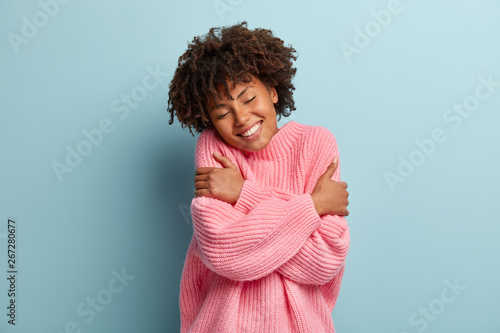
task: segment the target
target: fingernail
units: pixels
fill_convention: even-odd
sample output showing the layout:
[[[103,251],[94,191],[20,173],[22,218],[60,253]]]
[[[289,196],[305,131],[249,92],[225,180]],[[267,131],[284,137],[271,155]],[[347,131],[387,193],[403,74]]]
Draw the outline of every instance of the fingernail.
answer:
[[[334,158],[332,163],[336,163],[337,161],[337,157]]]

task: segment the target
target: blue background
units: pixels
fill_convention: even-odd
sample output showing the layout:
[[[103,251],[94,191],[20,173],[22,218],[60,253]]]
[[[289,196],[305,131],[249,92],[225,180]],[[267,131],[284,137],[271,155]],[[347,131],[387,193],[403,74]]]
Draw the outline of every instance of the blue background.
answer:
[[[167,101],[168,87],[179,58],[194,36],[206,33],[209,28],[247,20],[250,28],[267,27],[298,51],[295,100],[297,108],[288,120],[327,127],[336,136],[340,151],[343,180],[349,183],[351,244],[341,292],[332,315],[338,333],[391,332],[500,332],[498,316],[500,291],[498,185],[500,126],[500,86],[483,87],[479,78],[500,82],[499,1],[357,1],[348,2],[235,0],[205,1],[72,1],[52,7],[44,5],[55,1],[5,1],[0,4],[1,71],[0,158],[0,266],[2,270],[0,286],[0,332],[61,332],[75,324],[83,332],[178,332],[180,326],[178,303],[180,277],[192,230],[189,211],[193,188],[195,138],[176,121],[168,126]],[[17,326],[7,325],[7,218],[17,221]],[[87,153],[72,170],[57,177],[54,162],[64,164],[69,148]],[[454,105],[473,101],[476,89],[487,95],[465,118],[451,109]],[[104,122],[109,133],[94,136],[96,145],[86,146],[83,131],[91,132]],[[115,283],[113,270],[130,276],[118,293],[110,293],[109,282]],[[96,297],[107,304],[90,316],[88,301]],[[445,141],[429,143],[433,130],[440,129]],[[120,98],[133,93],[138,103],[127,106]],[[145,90],[143,79],[152,71],[159,72],[155,79],[147,78]],[[417,165],[406,169],[399,165],[411,159]],[[427,155],[414,141],[427,142]],[[390,186],[388,173],[401,178]],[[454,294],[448,284],[461,285]],[[87,310],[87,315],[77,314],[78,307]],[[429,308],[427,317],[420,312]],[[344,52],[349,43],[351,53]]]

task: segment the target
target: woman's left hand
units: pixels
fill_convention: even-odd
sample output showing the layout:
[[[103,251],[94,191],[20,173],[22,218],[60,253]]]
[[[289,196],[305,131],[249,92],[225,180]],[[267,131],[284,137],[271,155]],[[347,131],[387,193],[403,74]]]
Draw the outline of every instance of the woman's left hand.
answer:
[[[194,180],[195,180],[195,196],[205,196],[219,199],[232,204],[236,203],[243,186],[244,180],[237,166],[232,163],[230,159],[215,152],[213,155],[217,160],[223,164],[224,168],[210,167],[202,167],[197,169]]]

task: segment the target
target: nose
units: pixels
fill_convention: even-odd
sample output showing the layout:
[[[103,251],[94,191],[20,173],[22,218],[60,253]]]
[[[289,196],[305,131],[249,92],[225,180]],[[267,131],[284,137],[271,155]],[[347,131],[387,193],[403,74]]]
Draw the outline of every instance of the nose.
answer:
[[[234,110],[235,118],[235,126],[242,126],[248,123],[249,117],[250,116],[248,112],[242,108],[238,108]]]

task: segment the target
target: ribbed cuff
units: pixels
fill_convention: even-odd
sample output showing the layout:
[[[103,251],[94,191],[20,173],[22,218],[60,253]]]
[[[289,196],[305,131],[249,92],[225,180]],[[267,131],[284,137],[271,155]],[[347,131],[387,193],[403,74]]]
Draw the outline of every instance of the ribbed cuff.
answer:
[[[250,180],[245,180],[239,197],[237,201],[234,205],[234,208],[246,214],[258,203],[266,199],[262,192],[260,187],[256,181]]]

